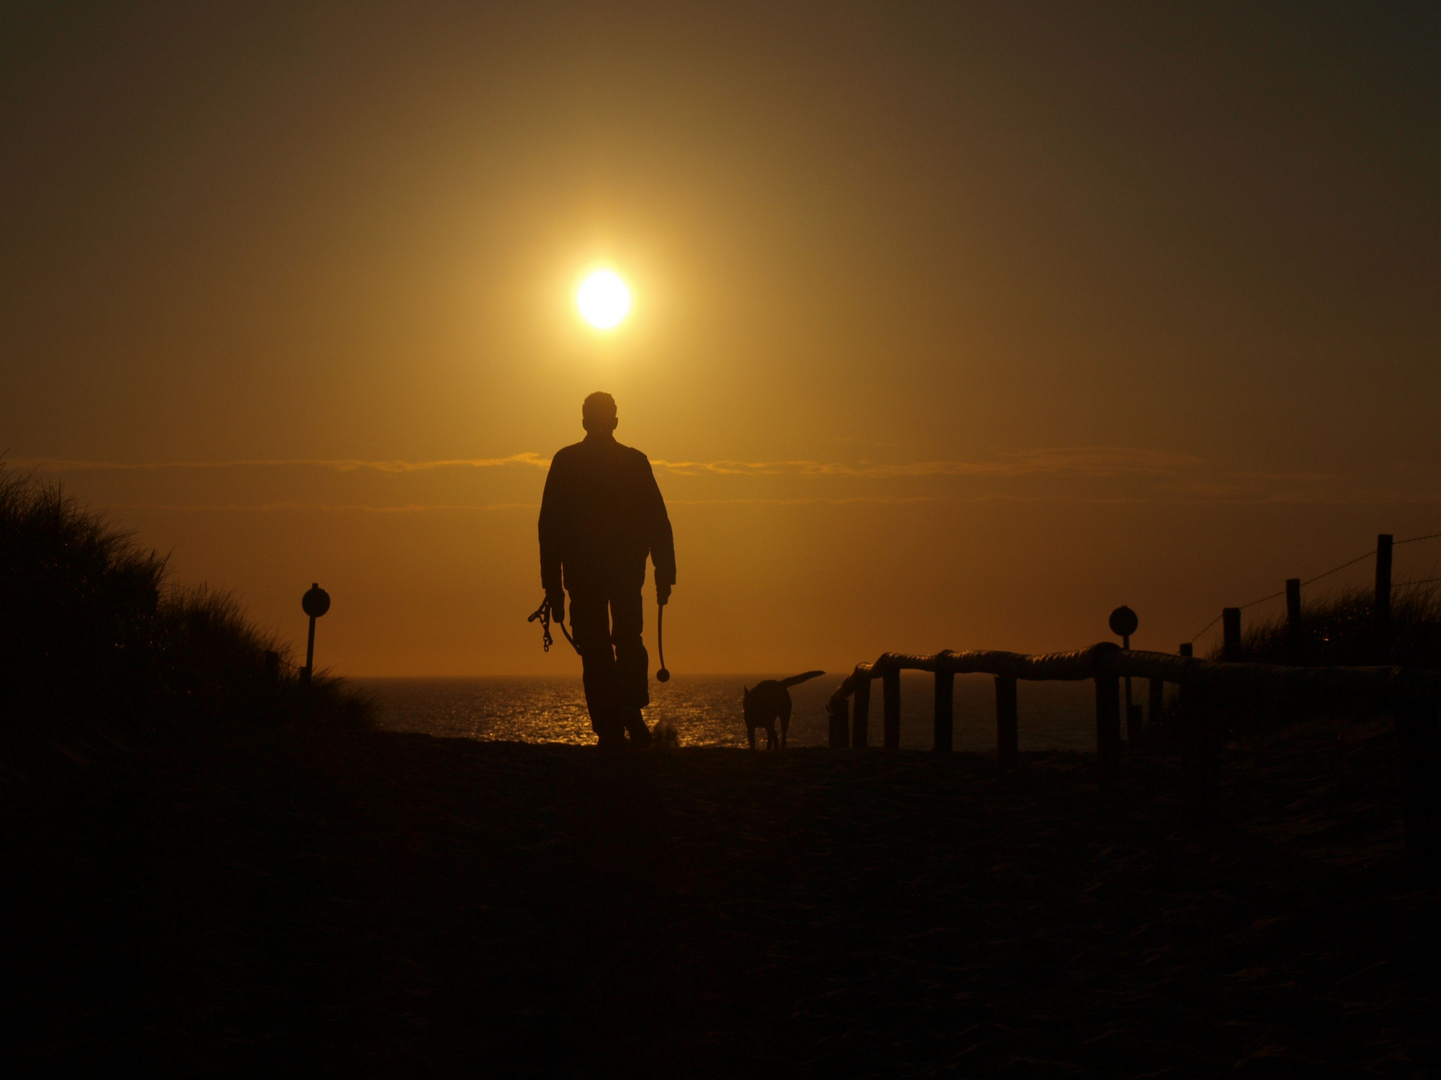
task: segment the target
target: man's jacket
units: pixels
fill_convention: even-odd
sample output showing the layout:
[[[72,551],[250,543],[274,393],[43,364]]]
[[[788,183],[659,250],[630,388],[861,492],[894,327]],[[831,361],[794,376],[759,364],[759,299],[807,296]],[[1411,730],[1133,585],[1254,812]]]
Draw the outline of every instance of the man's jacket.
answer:
[[[675,584],[675,561],[672,528],[648,459],[640,451],[618,444],[611,435],[590,435],[581,442],[563,448],[554,455],[545,486],[539,520],[539,536],[542,584],[548,593],[560,590],[562,583],[572,590],[632,583],[638,589],[643,581],[647,554],[655,565],[657,581]]]

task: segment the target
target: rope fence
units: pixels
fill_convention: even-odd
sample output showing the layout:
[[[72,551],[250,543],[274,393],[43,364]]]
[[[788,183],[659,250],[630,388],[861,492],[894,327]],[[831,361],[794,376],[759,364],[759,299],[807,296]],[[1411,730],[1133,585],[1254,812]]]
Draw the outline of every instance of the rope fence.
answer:
[[[1399,740],[1408,853],[1429,873],[1441,868],[1441,678],[1441,672],[1395,666],[1309,667],[1237,662],[1243,610],[1286,596],[1289,627],[1300,629],[1301,589],[1370,558],[1376,558],[1375,618],[1379,630],[1389,630],[1392,589],[1441,582],[1441,576],[1391,582],[1393,547],[1441,538],[1441,532],[1395,541],[1390,534],[1379,534],[1376,547],[1308,579],[1288,579],[1285,589],[1237,607],[1227,608],[1173,654],[1128,649],[1109,642],[1070,652],[1032,655],[998,651],[944,651],[930,655],[885,652],[873,663],[859,663],[828,698],[829,744],[833,749],[869,747],[871,683],[878,678],[882,685],[882,738],[885,749],[900,748],[900,673],[905,669],[934,673],[934,750],[945,754],[953,750],[954,678],[957,674],[989,673],[995,680],[998,760],[1004,769],[1018,765],[1018,681],[1091,680],[1095,683],[1097,777],[1102,791],[1116,788],[1123,744],[1121,682],[1124,678],[1126,733],[1135,742],[1141,731],[1141,705],[1131,705],[1130,679],[1149,679],[1151,723],[1161,717],[1166,682],[1179,686],[1183,805],[1188,818],[1209,821],[1217,797],[1221,725],[1216,711],[1241,699],[1280,696],[1298,701],[1352,698],[1392,713]],[[1223,645],[1219,662],[1194,658],[1191,645],[1220,621],[1223,625]]]
[[[1383,582],[1378,568],[1377,590],[1379,594],[1383,587],[1387,590],[1441,581],[1441,576],[1394,583],[1389,582],[1391,551],[1394,547],[1441,538],[1441,532],[1399,540],[1393,540],[1391,536],[1383,533],[1378,539],[1378,546],[1308,579],[1289,582],[1287,588],[1241,605],[1232,609],[1225,609],[1188,640],[1192,644],[1224,619],[1226,610],[1243,611],[1298,591],[1330,576],[1384,552],[1385,564],[1385,581]]]

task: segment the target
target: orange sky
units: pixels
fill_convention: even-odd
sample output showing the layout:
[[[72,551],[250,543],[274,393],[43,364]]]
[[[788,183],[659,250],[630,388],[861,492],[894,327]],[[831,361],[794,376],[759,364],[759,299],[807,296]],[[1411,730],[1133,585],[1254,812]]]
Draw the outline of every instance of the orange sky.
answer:
[[[884,649],[1071,648],[1105,636],[1105,614],[1124,601],[1140,613],[1139,646],[1172,649],[1219,613],[1369,549],[1380,530],[1403,537],[1441,531],[1438,77],[1435,9],[1265,5],[717,5],[518,4],[497,15],[467,5],[43,7],[0,15],[0,276],[0,445],[12,465],[37,466],[165,552],[179,580],[233,588],[259,622],[304,646],[300,593],[319,580],[335,599],[318,635],[318,662],[355,675],[579,672],[575,656],[543,653],[525,617],[540,600],[534,524],[548,456],[578,437],[581,398],[605,388],[620,402],[619,438],[651,455],[676,528],[679,579],[668,619],[667,660],[673,671],[841,670]],[[604,340],[577,321],[571,296],[580,271],[599,258],[623,270],[637,299],[629,322]],[[1441,542],[1397,549],[1397,580],[1441,573]]]

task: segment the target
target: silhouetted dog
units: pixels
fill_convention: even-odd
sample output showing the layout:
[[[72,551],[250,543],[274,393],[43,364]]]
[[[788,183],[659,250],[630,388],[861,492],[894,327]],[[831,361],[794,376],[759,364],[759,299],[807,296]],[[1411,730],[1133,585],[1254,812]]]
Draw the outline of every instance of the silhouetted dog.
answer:
[[[792,702],[787,688],[824,674],[824,671],[816,670],[781,680],[768,680],[758,683],[756,687],[744,689],[744,713],[751,748],[756,749],[756,730],[759,726],[767,731],[768,749],[777,748],[776,721],[780,721],[779,747],[784,749],[792,708]]]

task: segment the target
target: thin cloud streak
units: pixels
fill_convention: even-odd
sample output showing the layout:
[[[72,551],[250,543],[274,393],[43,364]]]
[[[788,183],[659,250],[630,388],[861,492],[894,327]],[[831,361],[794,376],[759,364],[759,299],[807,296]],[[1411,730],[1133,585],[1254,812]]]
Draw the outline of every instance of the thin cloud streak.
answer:
[[[935,460],[897,464],[830,462],[807,460],[750,461],[720,460],[707,462],[652,459],[652,466],[676,475],[790,476],[820,478],[884,479],[935,476],[1013,476],[1068,473],[1104,476],[1165,474],[1206,464],[1202,458],[1170,451],[1129,448],[1045,448],[1021,454],[1008,454],[995,461]],[[225,461],[179,461],[135,463],[35,458],[15,460],[17,466],[59,472],[214,470],[246,468],[316,468],[339,472],[370,471],[401,474],[449,468],[486,469],[513,466],[548,468],[550,458],[528,451],[501,457],[423,461],[344,459],[240,459]]]
[[[518,465],[548,468],[550,460],[532,452],[524,452],[504,457],[473,459],[446,459],[427,461],[341,459],[242,459],[222,461],[132,463],[51,459],[15,459],[18,467],[41,469],[53,472],[98,472],[102,471],[153,472],[172,470],[218,470],[242,468],[281,468],[308,467],[340,472],[367,471],[401,474],[448,468],[468,468],[483,469]]]
[[[227,512],[273,512],[292,511],[315,512],[355,512],[385,514],[405,514],[438,511],[467,511],[488,512],[520,509],[538,512],[540,503],[454,504],[411,504],[390,506],[361,504],[333,504],[290,502],[253,504],[190,504],[168,503],[96,503],[97,509],[108,510],[135,510],[189,512],[204,511]]]
[[[1408,495],[1392,491],[1351,497],[1320,497],[1301,495],[1272,495],[1255,493],[1128,496],[1091,496],[1064,494],[1028,495],[1009,493],[987,493],[975,495],[814,497],[781,498],[747,497],[707,499],[666,499],[669,507],[695,507],[733,505],[772,505],[776,506],[839,505],[979,504],[992,503],[1158,506],[1257,505],[1376,506],[1441,504],[1441,494]],[[212,511],[217,512],[352,512],[386,514],[408,514],[434,512],[494,512],[516,510],[538,511],[540,503],[370,505],[281,502],[253,504],[97,503],[96,509],[180,512]]]
[[[935,460],[894,464],[827,462],[811,460],[745,461],[652,461],[659,473],[692,479],[725,477],[830,481],[838,485],[900,480],[1011,481],[1000,486],[1015,488],[1024,480],[1061,479],[1068,491],[990,491],[869,494],[852,487],[852,493],[676,499],[668,500],[675,506],[736,505],[808,505],[1022,502],[1073,502],[1079,504],[1229,505],[1246,504],[1372,505],[1433,503],[1438,495],[1365,485],[1362,478],[1338,473],[1207,470],[1205,458],[1171,451],[1128,448],[1075,447],[1042,449],[986,461]],[[167,471],[294,468],[323,470],[336,474],[362,472],[394,476],[446,469],[548,468],[549,460],[532,451],[500,457],[425,461],[345,459],[240,459],[229,461],[131,463],[22,458],[13,462],[60,473],[163,473]],[[284,501],[253,503],[214,501],[192,504],[168,500],[109,504],[115,509],[247,511],[353,511],[396,514],[433,511],[495,511],[537,506],[530,502],[373,504]],[[1130,493],[1108,490],[1076,494],[1076,482],[1128,481],[1145,489]]]
[[[936,460],[896,464],[825,462],[809,460],[788,460],[769,462],[748,462],[728,460],[704,462],[653,460],[653,465],[679,475],[707,474],[752,476],[773,475],[875,479],[934,476],[980,476],[1011,477],[1024,475],[1074,473],[1101,476],[1169,474],[1181,468],[1192,468],[1205,464],[1203,458],[1159,449],[1093,448],[1052,448],[1005,456],[995,461]]]

